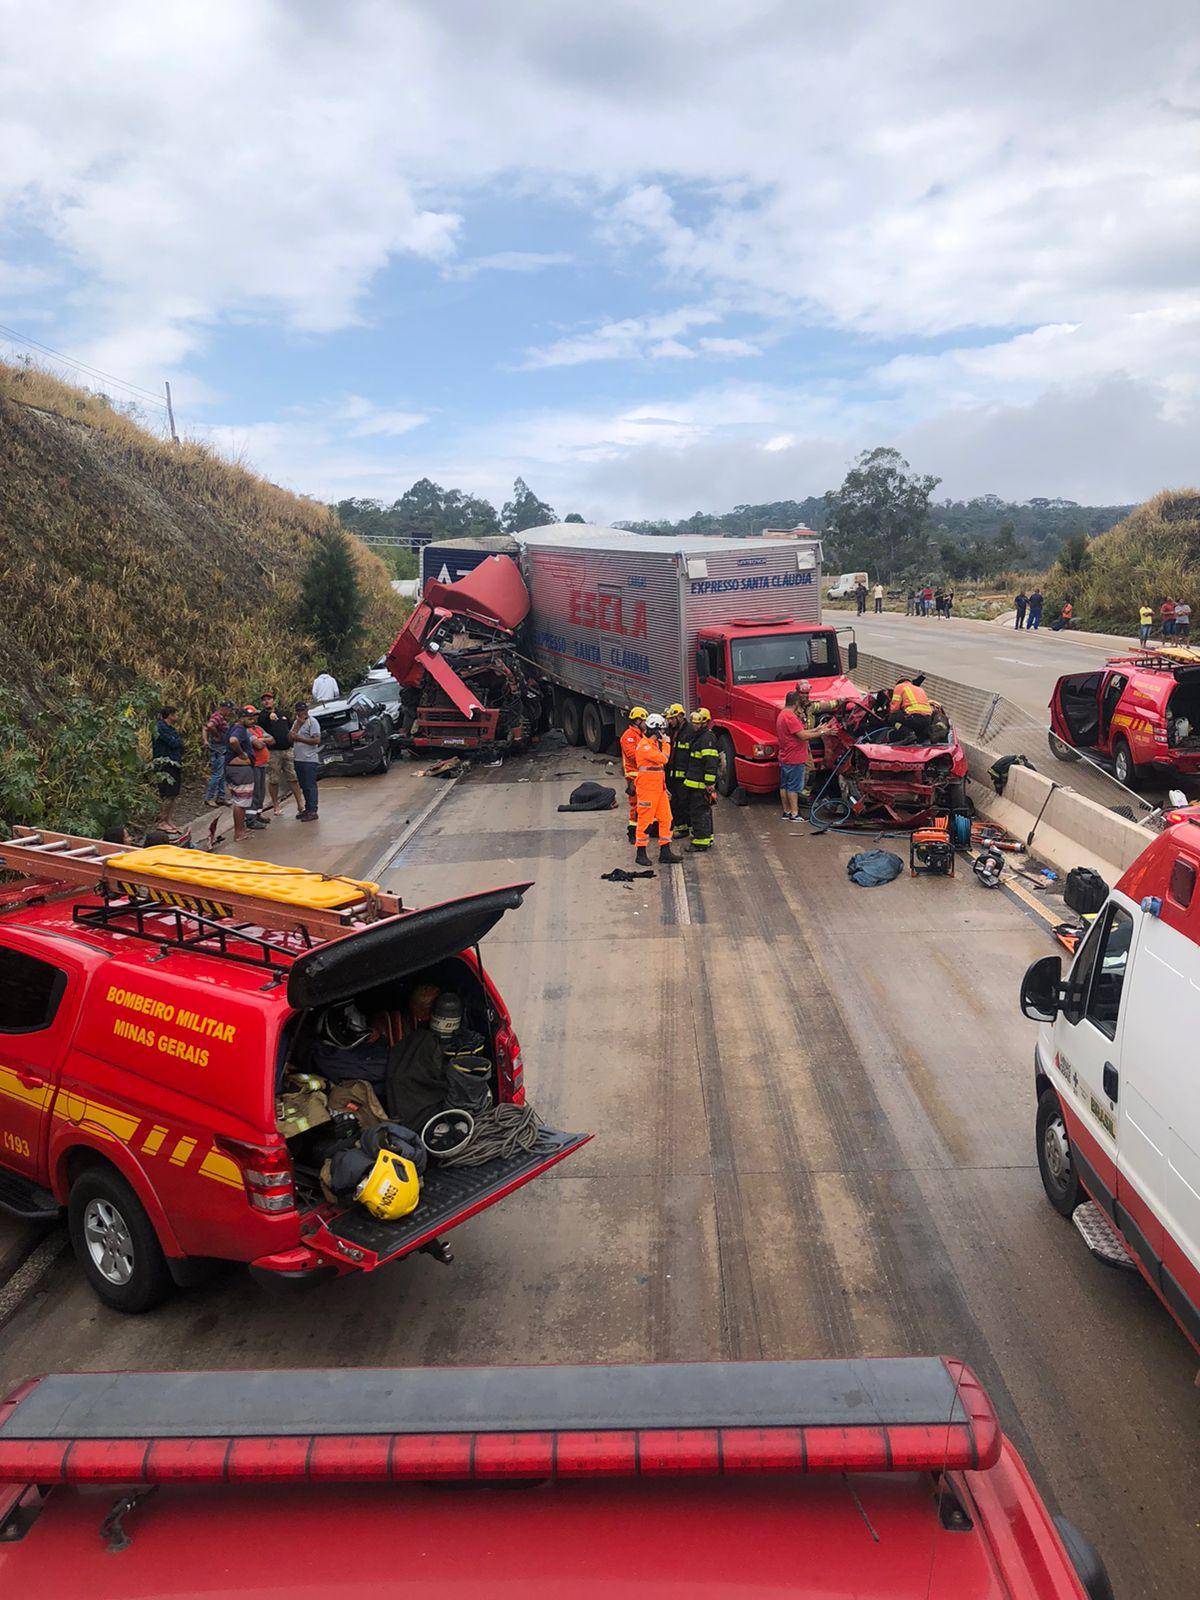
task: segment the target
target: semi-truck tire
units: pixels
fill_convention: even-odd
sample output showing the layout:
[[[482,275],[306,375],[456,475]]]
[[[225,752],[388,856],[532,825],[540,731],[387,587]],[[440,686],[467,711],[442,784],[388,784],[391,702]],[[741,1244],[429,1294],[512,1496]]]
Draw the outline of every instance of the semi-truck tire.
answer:
[[[589,750],[596,754],[601,754],[607,749],[611,741],[611,730],[606,724],[600,706],[594,701],[589,700],[583,703],[581,718],[581,727],[583,740]]]
[[[717,761],[717,790],[724,797],[729,797],[737,786],[736,755],[732,739],[727,733],[719,732],[716,737]]]
[[[569,694],[563,694],[559,715],[561,728],[569,745],[578,746],[583,743],[582,704],[576,696]]]
[[[105,1304],[127,1314],[140,1314],[158,1305],[172,1289],[172,1278],[155,1229],[139,1199],[123,1177],[104,1162],[87,1167],[73,1183],[68,1200],[68,1229],[74,1253],[94,1291]]]

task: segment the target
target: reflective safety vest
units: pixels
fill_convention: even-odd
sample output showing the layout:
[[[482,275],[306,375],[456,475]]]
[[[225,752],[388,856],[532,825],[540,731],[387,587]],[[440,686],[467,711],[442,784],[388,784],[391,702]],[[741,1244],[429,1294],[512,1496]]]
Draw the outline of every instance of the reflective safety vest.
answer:
[[[673,735],[671,757],[667,770],[669,779],[682,783],[686,780],[690,749],[696,730],[686,723]]]
[[[691,738],[689,746],[686,774],[684,781],[686,787],[709,790],[715,786],[717,779],[717,751],[711,724],[702,726],[691,725]]]
[[[636,750],[644,735],[642,730],[637,724],[630,724],[621,736],[619,743],[622,757],[624,775],[627,780],[634,775],[636,764]]]
[[[890,707],[890,714],[921,715],[928,716],[932,715],[932,704],[921,688],[906,680],[896,685],[891,694]]]

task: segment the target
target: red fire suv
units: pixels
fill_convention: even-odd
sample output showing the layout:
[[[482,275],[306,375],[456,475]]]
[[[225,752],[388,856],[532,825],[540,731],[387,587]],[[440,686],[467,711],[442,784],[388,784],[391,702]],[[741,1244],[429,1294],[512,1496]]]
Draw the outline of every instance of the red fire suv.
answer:
[[[428,1165],[415,1211],[387,1221],[356,1203],[331,1203],[320,1178],[330,1111],[303,1098],[326,1068],[328,1019],[352,1002],[360,1016],[386,1019],[392,1044],[413,1033],[412,998],[416,989],[455,995],[480,1047],[491,1096],[499,1106],[524,1104],[523,1061],[509,1013],[480,961],[479,940],[532,886],[524,883],[414,911],[364,885],[281,867],[256,880],[258,894],[238,889],[241,874],[263,864],[164,849],[129,851],[87,840],[20,830],[21,837],[0,846],[0,865],[37,876],[0,889],[0,1205],[31,1221],[56,1217],[65,1206],[74,1253],[100,1299],[126,1313],[147,1310],[212,1257],[246,1263],[259,1281],[292,1282],[370,1271],[420,1248],[449,1261],[441,1235],[539,1175],[587,1140],[541,1127],[524,1146],[473,1165]],[[349,1047],[341,1076],[352,1081],[360,1072]],[[300,1098],[280,1098],[297,1081]]]
[[[1050,703],[1051,729],[1049,738],[1051,752],[1062,761],[1079,760],[1081,751],[1111,759],[1116,778],[1130,788],[1153,772],[1190,776],[1200,772],[1200,649],[1166,648],[1109,659],[1102,669],[1060,677]]]
[[[1072,1524],[1050,1515],[970,1368],[937,1357],[644,1366],[85,1374],[35,1379],[0,1405],[0,1588],[5,1594],[86,1595],[91,1600],[170,1594],[175,1600],[278,1599],[363,1592],[434,1594],[441,1600],[520,1594],[534,1600],[649,1600],[666,1595],[761,1600],[1113,1600],[1102,1560]]]

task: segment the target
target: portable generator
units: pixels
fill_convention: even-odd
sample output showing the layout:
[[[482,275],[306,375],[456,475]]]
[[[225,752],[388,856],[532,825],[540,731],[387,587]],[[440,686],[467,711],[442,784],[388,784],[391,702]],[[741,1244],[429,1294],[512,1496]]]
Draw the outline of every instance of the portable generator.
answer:
[[[955,876],[955,849],[950,834],[950,819],[948,815],[938,815],[928,826],[915,830],[911,836],[909,856],[910,875],[915,877],[920,873]]]

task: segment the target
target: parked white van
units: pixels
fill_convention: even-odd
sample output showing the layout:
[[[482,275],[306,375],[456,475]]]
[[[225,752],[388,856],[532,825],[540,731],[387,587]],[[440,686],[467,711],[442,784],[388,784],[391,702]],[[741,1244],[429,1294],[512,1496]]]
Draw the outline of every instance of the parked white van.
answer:
[[[852,597],[857,587],[861,582],[865,589],[868,585],[868,574],[864,571],[840,574],[826,593],[827,599],[843,599]]]
[[[1035,1052],[1037,1156],[1045,1192],[1059,1213],[1074,1220],[1093,1251],[1110,1261],[1136,1265],[1191,1340],[1200,1350],[1200,888],[1200,822],[1186,819],[1157,838],[1125,872],[1081,944],[1064,981],[1060,957],[1048,956],[1030,966],[1021,987],[1021,1009],[1042,1024]]]

